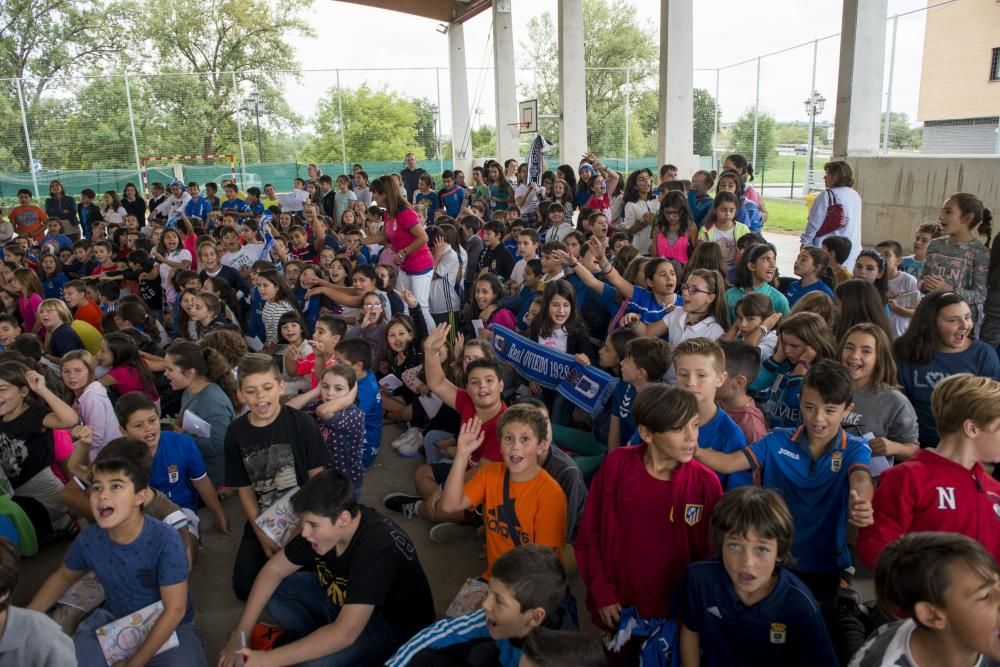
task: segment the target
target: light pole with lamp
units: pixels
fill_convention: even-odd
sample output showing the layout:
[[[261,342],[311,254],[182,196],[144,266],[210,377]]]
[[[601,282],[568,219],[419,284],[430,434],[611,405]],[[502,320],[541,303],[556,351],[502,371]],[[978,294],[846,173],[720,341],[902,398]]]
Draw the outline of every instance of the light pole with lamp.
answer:
[[[812,175],[814,158],[814,137],[816,116],[822,113],[825,106],[826,99],[814,89],[809,98],[804,102],[809,120],[807,162],[807,187],[811,188],[813,179]]]
[[[261,139],[260,117],[262,113],[263,107],[262,97],[259,92],[255,90],[247,96],[247,102],[251,105],[249,109],[255,116],[256,128],[256,138],[258,147],[259,159],[259,163],[263,163],[263,153]]]

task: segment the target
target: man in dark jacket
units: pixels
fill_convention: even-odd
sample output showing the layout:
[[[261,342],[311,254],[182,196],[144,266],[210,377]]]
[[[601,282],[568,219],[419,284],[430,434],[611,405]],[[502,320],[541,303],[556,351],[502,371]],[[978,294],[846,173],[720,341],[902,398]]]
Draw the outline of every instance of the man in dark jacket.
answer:
[[[415,155],[412,152],[405,155],[405,168],[401,170],[400,174],[403,186],[406,191],[406,199],[411,205],[414,201],[414,197],[418,189],[419,179],[421,175],[427,173],[424,169],[417,167]]]

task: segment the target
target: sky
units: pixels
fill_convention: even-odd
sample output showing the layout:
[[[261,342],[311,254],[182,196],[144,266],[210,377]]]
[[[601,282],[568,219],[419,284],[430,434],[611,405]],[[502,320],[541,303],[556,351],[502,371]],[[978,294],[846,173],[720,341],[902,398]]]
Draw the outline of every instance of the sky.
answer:
[[[722,123],[731,122],[756,103],[756,57],[801,44],[806,45],[761,60],[759,106],[780,121],[806,121],[804,101],[810,94],[814,40],[840,33],[842,3],[811,0],[700,0],[694,3],[694,84],[716,95],[716,67]],[[340,69],[340,85],[354,88],[366,81],[374,87],[385,85],[409,97],[426,97],[432,101],[442,100],[442,134],[450,136],[448,37],[438,32],[439,22],[335,0],[316,0],[307,17],[320,36],[296,42],[300,65],[307,71],[297,83],[288,83],[288,101],[296,112],[310,117],[319,99],[338,83],[336,69]],[[492,67],[491,12],[485,11],[464,24],[470,105],[474,113],[473,126],[495,124],[492,72],[483,69]],[[891,109],[904,112],[915,122],[923,41],[924,11],[918,11],[898,18]],[[839,38],[818,41],[815,89],[829,101],[818,122],[832,122],[835,103]],[[555,21],[558,0],[512,0],[515,53],[527,38],[527,24],[533,18],[549,11]],[[636,7],[639,21],[650,26],[658,36],[659,3],[654,0],[610,0]],[[889,16],[926,8],[927,0],[889,0]],[[888,77],[892,23],[890,19],[886,35],[886,82]],[[531,71],[518,70],[517,84],[532,85]]]

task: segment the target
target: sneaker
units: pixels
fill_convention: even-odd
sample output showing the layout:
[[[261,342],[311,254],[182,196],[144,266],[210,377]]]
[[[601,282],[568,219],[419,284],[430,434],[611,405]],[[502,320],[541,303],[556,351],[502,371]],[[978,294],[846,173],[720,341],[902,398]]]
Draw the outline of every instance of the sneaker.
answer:
[[[415,436],[404,442],[398,446],[397,451],[401,456],[408,457],[412,457],[418,455],[422,449],[423,437],[418,431]]]
[[[383,505],[389,510],[403,514],[405,518],[411,518],[417,515],[417,507],[422,501],[422,497],[410,495],[400,492],[387,494],[383,499]]]
[[[416,438],[422,441],[423,435],[419,430],[413,427],[409,427],[407,430],[391,442],[391,446],[395,449],[399,449],[400,447]]]
[[[430,530],[429,535],[432,542],[440,544],[448,544],[465,538],[471,535],[475,534],[475,527],[449,522],[435,524]]]

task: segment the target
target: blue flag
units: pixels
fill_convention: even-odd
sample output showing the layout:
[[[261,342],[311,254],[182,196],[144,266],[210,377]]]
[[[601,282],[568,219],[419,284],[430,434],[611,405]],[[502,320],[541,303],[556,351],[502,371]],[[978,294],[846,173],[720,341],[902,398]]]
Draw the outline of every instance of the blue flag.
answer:
[[[524,337],[505,327],[494,324],[491,328],[493,333],[492,344],[499,361],[512,366],[523,378],[555,391],[593,416],[599,412],[619,381],[593,366],[585,366],[577,362],[572,355],[556,351]]]

